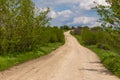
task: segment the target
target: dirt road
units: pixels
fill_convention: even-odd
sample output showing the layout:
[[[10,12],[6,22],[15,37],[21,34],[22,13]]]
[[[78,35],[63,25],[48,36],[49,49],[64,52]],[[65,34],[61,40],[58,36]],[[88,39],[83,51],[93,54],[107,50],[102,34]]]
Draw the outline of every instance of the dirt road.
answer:
[[[66,32],[65,35],[66,41],[65,45],[61,46],[61,47],[54,51],[50,54],[46,56],[24,63],[18,66],[16,66],[8,70],[1,72],[0,73],[0,80],[120,80],[120,79],[119,79],[113,75],[106,69],[103,66],[100,62],[99,58],[97,57],[95,53],[94,53],[88,49],[80,45],[79,44],[75,38],[68,33],[70,32]]]

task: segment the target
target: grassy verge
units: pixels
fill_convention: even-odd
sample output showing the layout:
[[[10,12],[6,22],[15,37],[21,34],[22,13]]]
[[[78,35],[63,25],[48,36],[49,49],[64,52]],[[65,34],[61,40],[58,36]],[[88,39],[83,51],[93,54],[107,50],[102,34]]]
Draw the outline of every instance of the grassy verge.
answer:
[[[114,74],[119,77],[120,77],[120,56],[115,53],[114,53],[110,51],[97,48],[97,47],[98,46],[94,45],[89,46],[84,44],[80,35],[74,35],[81,45],[82,45],[92,50],[93,51],[100,57],[101,61],[106,68]]]
[[[7,69],[13,66],[24,62],[29,60],[37,58],[41,56],[43,56],[49,53],[57,48],[64,43],[50,43],[48,44],[41,47],[40,46],[40,50],[38,51],[34,51],[22,53],[15,54],[17,53],[13,54],[11,54],[3,56],[0,56],[0,71]]]

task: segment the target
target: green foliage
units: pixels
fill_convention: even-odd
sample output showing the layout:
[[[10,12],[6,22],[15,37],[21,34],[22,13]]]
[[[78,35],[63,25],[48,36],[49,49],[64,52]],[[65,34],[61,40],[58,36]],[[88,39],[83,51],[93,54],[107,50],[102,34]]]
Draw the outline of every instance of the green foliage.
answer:
[[[33,0],[1,0],[0,3],[0,70],[3,70],[23,62],[29,60],[45,55],[49,53],[53,50],[57,48],[59,46],[64,43],[64,36],[62,30],[52,27],[47,27],[47,26],[49,23],[50,17],[49,19],[47,15],[49,11],[49,9],[43,12],[39,11],[37,11],[33,2],[31,1]]]
[[[86,47],[87,47],[93,51],[100,57],[101,61],[106,68],[108,69],[117,76],[120,77],[120,56],[119,55],[108,50],[101,49],[99,48],[95,45],[85,45],[83,39],[82,39],[81,35],[73,35],[76,37],[80,44],[84,45]],[[101,44],[97,44],[100,46],[101,46]],[[102,46],[103,48],[103,43]]]
[[[49,7],[45,12],[37,11],[33,2],[31,1],[33,0],[3,0],[1,1],[0,2],[0,36],[0,55],[5,55],[11,53],[11,54],[15,52],[23,52],[35,50],[36,50],[40,49],[38,48],[48,43],[53,42],[51,43],[58,42],[64,42],[64,37],[63,33],[60,29],[51,27],[46,27],[49,23],[50,17],[49,19],[47,15],[49,11]]]
[[[98,43],[97,45],[97,49],[98,48],[106,50],[110,50],[108,45],[100,43]]]
[[[92,30],[86,29],[84,28],[82,31],[82,35],[81,33],[82,37],[82,38],[85,44],[88,45],[92,45],[96,44],[96,34],[95,36],[94,32],[90,31]]]
[[[120,77],[120,56],[112,52],[100,49],[95,46],[90,46],[87,48],[89,48],[95,52],[100,58],[102,63],[103,63],[106,68],[107,68],[113,73],[117,76]]]
[[[91,30],[91,31],[95,32],[102,31],[104,30],[99,26],[94,26],[96,27],[92,27]]]
[[[65,30],[70,30],[70,27],[66,25],[62,26],[61,25],[60,29]]]
[[[102,63],[103,63],[106,68],[107,68],[113,73],[117,76],[120,77],[120,35],[118,31],[117,32],[115,28],[115,30],[108,27],[104,28],[94,27],[90,29],[86,27],[87,28],[82,28],[82,33],[78,35],[74,35],[78,40],[80,43],[81,44],[89,48],[95,52],[100,58]],[[113,53],[114,52],[116,53]]]
[[[59,42],[65,42],[64,35],[65,34],[60,34],[64,32],[63,31],[58,29],[58,27],[54,27],[54,33],[56,33],[58,43]]]
[[[120,54],[120,7],[119,9],[120,5],[120,0],[106,0],[106,2],[110,5],[106,6],[100,5],[97,5],[95,8],[100,16],[101,16],[100,20],[102,23],[102,24],[104,31],[107,31],[105,32],[109,33],[109,35],[111,38],[110,37],[108,41],[107,39],[107,44],[110,45],[111,49],[116,52]]]
[[[120,0],[106,0],[106,2],[110,5],[107,6],[99,5],[98,4],[95,8],[100,16],[101,16],[101,19],[105,27],[106,27],[108,23],[109,25],[107,26],[111,26],[114,27],[119,28],[120,24],[120,7],[119,9],[120,5]]]
[[[73,27],[72,25],[71,29],[75,29],[74,25]]]
[[[7,69],[15,65],[17,65],[24,62],[32,59],[37,58],[41,56],[43,56],[50,53],[52,51],[59,47],[59,46],[63,44],[61,42],[57,42],[55,43],[49,43],[45,45],[40,47],[39,51],[35,51],[25,52],[22,54],[21,53],[7,54],[4,56],[0,56],[0,71],[3,70]]]
[[[97,47],[105,50],[110,50],[119,54],[120,54],[120,35],[117,31],[113,29],[113,30],[110,28],[109,27],[105,29],[100,27],[95,27],[91,28],[85,27],[80,28],[82,29],[76,29],[78,28],[75,29],[73,34],[75,34],[80,35],[82,39],[84,42],[84,44],[89,45],[97,45]],[[80,32],[80,34],[77,33]]]

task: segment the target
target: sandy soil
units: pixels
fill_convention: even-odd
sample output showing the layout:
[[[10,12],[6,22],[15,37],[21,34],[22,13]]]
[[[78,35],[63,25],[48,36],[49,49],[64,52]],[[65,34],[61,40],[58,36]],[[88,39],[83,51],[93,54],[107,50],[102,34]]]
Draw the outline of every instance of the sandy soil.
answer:
[[[14,67],[2,72],[0,72],[0,80],[120,80],[120,79],[115,76],[108,71],[108,70],[104,68],[99,59],[96,55],[96,54],[91,51],[88,49],[80,45],[79,44],[75,38],[68,33],[70,32],[65,32],[66,43],[62,46],[58,48],[58,49],[54,51],[50,54],[46,56],[30,61]]]

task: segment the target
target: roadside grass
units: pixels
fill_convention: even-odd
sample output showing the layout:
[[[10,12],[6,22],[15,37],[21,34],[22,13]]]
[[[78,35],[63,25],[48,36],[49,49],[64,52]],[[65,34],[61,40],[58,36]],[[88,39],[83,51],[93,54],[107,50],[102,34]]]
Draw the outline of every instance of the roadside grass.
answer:
[[[107,50],[104,50],[99,48],[98,49],[96,45],[91,45],[89,46],[84,44],[84,41],[82,41],[82,37],[79,35],[75,35],[71,34],[74,36],[75,36],[75,37],[81,45],[82,45],[90,49],[98,55],[101,61],[106,68],[114,74],[119,77],[120,77],[120,56],[117,54],[111,51]]]
[[[49,43],[39,48],[41,49],[38,51],[33,51],[29,52],[19,53],[9,54],[4,56],[0,56],[0,71],[7,69],[11,67],[19,64],[25,62],[39,57],[42,56],[49,54],[49,53],[57,48],[63,44],[64,43],[57,42],[55,43]]]

